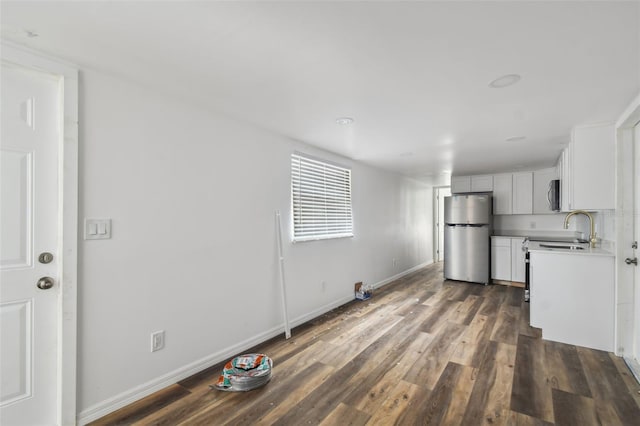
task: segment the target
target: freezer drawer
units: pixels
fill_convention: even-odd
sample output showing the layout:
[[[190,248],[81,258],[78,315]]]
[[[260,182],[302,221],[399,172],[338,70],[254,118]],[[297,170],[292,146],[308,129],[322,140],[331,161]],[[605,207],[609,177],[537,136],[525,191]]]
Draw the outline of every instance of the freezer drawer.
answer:
[[[445,227],[444,246],[445,255],[444,268],[444,278],[448,279],[481,283],[488,284],[490,279],[490,226],[466,226],[458,225],[456,226],[448,225]]]
[[[492,216],[492,199],[490,194],[468,194],[466,195],[454,195],[445,198],[445,223],[450,224],[490,224]]]

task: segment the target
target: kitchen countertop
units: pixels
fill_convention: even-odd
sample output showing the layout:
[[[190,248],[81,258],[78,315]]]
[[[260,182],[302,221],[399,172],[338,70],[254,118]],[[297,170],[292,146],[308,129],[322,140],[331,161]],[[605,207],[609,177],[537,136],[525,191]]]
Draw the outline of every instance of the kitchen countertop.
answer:
[[[503,231],[494,231],[493,236],[502,237],[525,237],[549,240],[558,239],[573,239],[582,237],[581,233],[573,231],[560,231],[538,230],[505,230]]]
[[[544,247],[540,247],[536,245],[530,245],[528,249],[530,253],[531,252],[550,252],[558,254],[566,254],[584,256],[609,256],[613,257],[615,255],[609,251],[599,247],[594,248],[588,247],[581,250],[572,249],[550,248]]]

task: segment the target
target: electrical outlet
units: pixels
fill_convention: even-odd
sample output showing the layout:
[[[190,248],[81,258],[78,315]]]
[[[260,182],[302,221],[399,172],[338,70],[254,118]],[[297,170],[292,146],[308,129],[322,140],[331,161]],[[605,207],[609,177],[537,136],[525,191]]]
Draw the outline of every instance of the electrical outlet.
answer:
[[[535,221],[531,221],[530,224],[530,229],[535,229],[536,227],[536,223]]]
[[[160,331],[153,332],[151,335],[151,352],[159,351],[160,350],[164,348],[165,344],[165,334],[164,330],[160,330]]]
[[[322,281],[321,283],[321,287],[322,291],[326,291],[326,281]]]
[[[392,264],[394,268],[397,266],[397,261],[394,257],[392,260]]]

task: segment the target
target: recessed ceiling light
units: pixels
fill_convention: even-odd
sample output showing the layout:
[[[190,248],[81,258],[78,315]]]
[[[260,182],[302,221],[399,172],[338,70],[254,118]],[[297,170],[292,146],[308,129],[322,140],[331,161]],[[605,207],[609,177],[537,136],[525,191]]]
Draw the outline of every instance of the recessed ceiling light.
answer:
[[[509,74],[498,78],[489,83],[489,87],[494,88],[503,88],[514,84],[518,82],[521,78],[521,76],[517,74]]]
[[[336,119],[336,123],[340,125],[348,125],[353,123],[354,121],[354,119],[350,117],[340,117]]]
[[[512,142],[521,141],[526,139],[526,136],[514,136],[516,137],[511,137],[506,139],[507,142]]]

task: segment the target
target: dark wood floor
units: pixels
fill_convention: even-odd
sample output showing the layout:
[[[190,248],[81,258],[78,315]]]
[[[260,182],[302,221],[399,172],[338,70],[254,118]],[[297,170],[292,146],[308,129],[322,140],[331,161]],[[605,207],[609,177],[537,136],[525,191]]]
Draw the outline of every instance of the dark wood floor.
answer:
[[[245,352],[263,352],[274,359],[273,379],[265,387],[248,392],[222,392],[208,388],[216,381],[223,365],[217,365],[103,418],[94,424],[178,425],[257,424],[299,425],[428,424],[459,425],[640,425],[640,388],[621,359],[610,353],[541,340],[539,330],[528,326],[528,305],[522,302],[522,289],[497,285],[489,286],[443,281],[441,263],[418,271],[382,288],[367,302],[354,301],[294,329],[292,339],[276,338]]]

